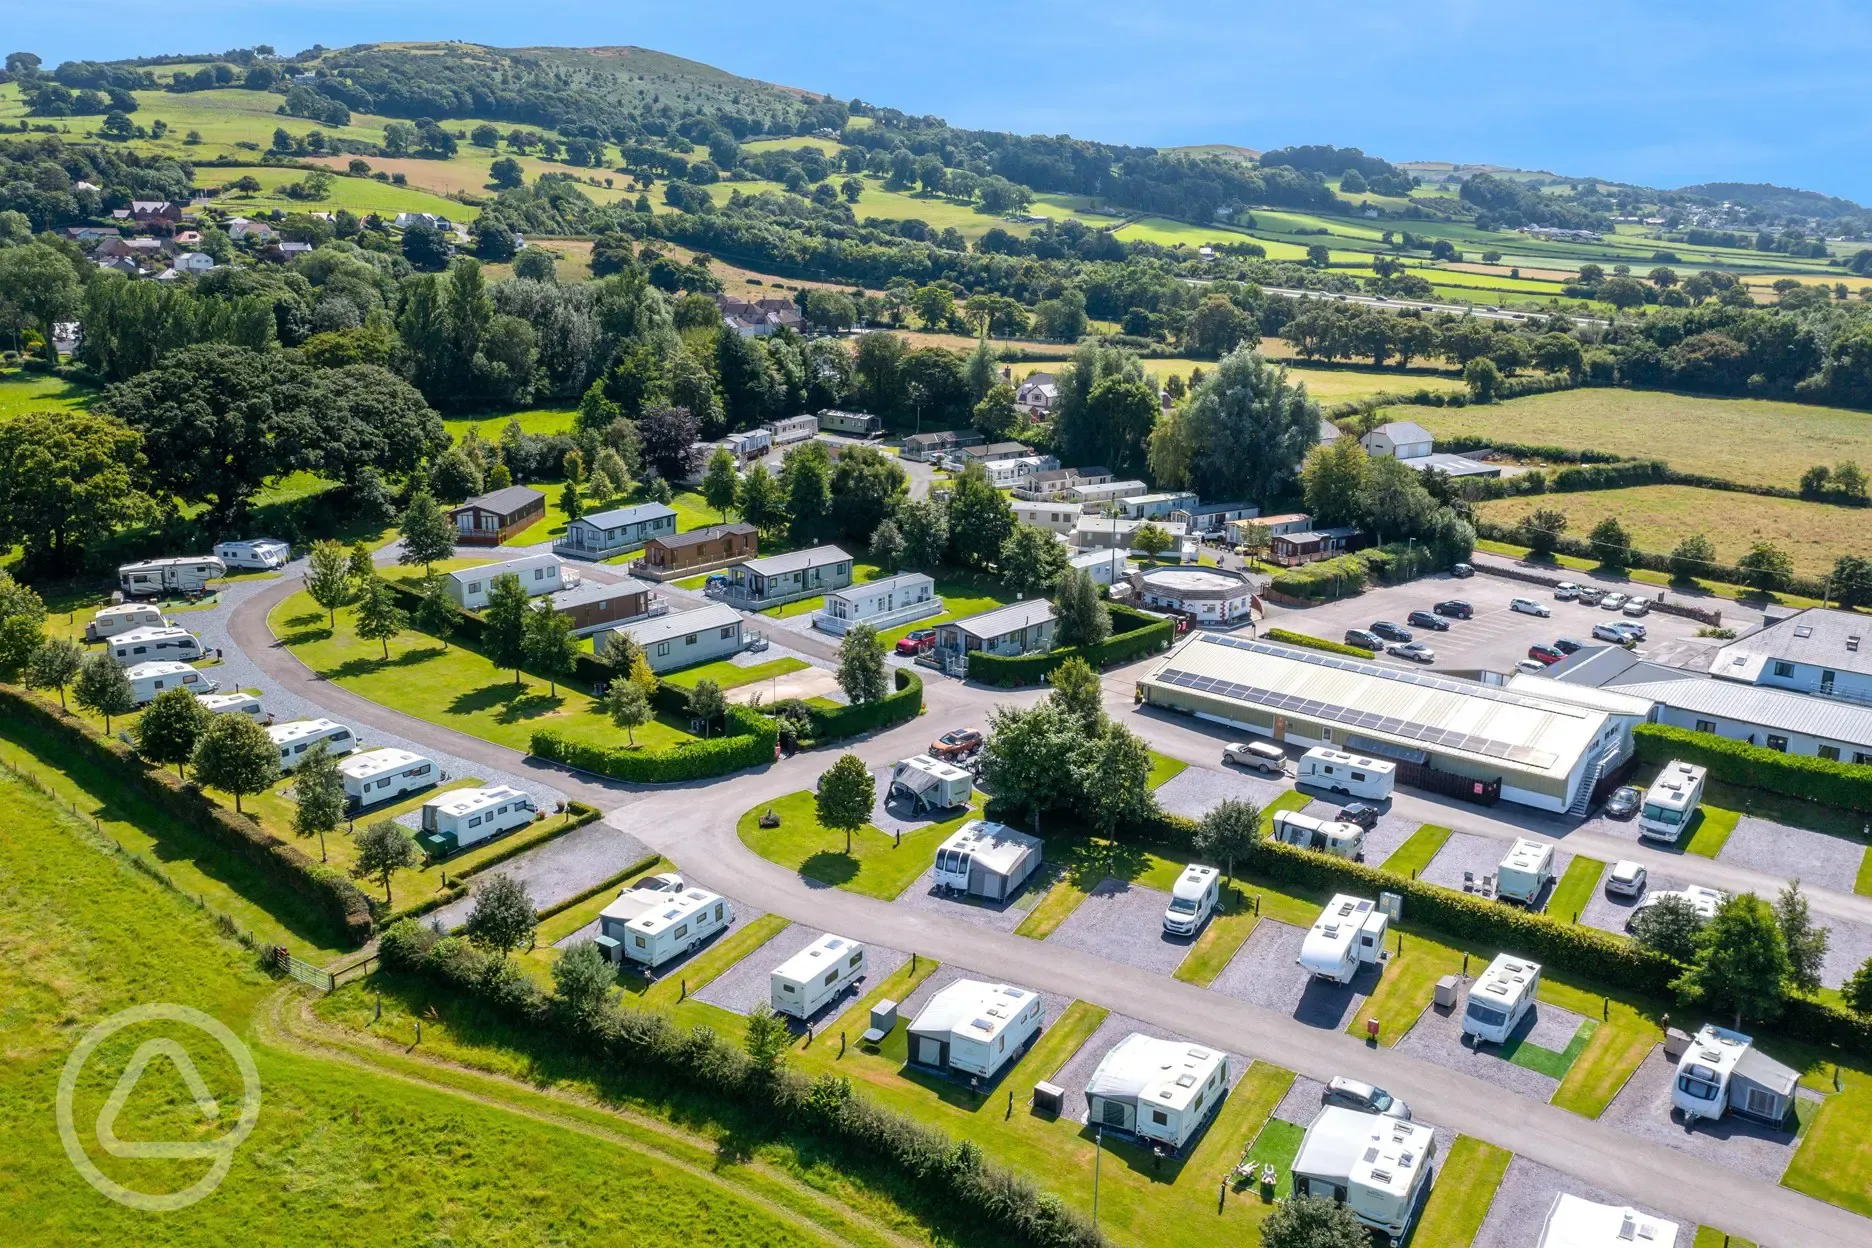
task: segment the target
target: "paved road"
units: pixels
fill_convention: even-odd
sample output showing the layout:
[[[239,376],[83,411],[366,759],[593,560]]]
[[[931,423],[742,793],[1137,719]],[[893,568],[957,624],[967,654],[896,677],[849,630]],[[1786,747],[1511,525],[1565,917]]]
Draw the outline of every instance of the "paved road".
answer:
[[[1288,288],[1264,287],[1265,293],[1282,295],[1299,300],[1314,300],[1355,303],[1383,311],[1419,310],[1458,315],[1472,315],[1479,319],[1502,321],[1525,321],[1545,317],[1547,313],[1531,308],[1521,311],[1511,309],[1492,310],[1486,305],[1451,304],[1351,293],[1337,293]],[[1603,319],[1585,316],[1571,315],[1567,318],[1579,326],[1603,326],[1609,323]]]

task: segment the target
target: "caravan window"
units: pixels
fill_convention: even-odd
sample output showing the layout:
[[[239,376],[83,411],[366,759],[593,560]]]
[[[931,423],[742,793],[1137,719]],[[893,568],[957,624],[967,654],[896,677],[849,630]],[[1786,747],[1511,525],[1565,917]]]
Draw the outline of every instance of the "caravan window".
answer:
[[[833,984],[837,981],[839,974],[839,970],[835,967],[826,974],[823,980],[824,985],[829,986]]]
[[[680,938],[688,934],[688,926],[686,923],[677,927],[673,934],[675,938]]]
[[[1505,1011],[1486,1003],[1472,1000],[1468,1005],[1466,1013],[1470,1019],[1484,1026],[1498,1027],[1507,1021],[1507,1015]]]
[[[1163,1110],[1153,1109],[1151,1115],[1152,1122],[1157,1125],[1167,1125],[1168,1121],[1168,1116]]]
[[[646,941],[643,936],[634,934],[633,937],[634,946],[641,949],[646,947]]]
[[[1749,1088],[1747,1111],[1759,1117],[1768,1117],[1773,1115],[1776,1108],[1776,1098],[1766,1090],[1758,1088]]]
[[[714,917],[717,922],[720,922],[723,918],[724,909],[723,904],[719,903],[715,906]]]
[[[1709,1101],[1715,1100],[1719,1092],[1718,1084],[1713,1081],[1714,1075],[1707,1068],[1693,1065],[1687,1072],[1678,1077],[1678,1089],[1696,1100]],[[1709,1076],[1705,1078],[1698,1075]]]
[[[1365,774],[1354,770],[1351,774],[1354,781],[1364,781],[1368,778]]]
[[[471,594],[475,594],[481,592],[481,583],[477,581],[468,583],[467,592]]]
[[[847,966],[855,968],[861,963],[863,957],[862,953],[854,953],[850,958]]]
[[[794,985],[790,984],[782,984],[783,992],[790,995],[796,993],[796,989]]]
[[[475,815],[469,819],[468,826],[472,828],[478,826],[482,823],[483,819],[481,815]]]

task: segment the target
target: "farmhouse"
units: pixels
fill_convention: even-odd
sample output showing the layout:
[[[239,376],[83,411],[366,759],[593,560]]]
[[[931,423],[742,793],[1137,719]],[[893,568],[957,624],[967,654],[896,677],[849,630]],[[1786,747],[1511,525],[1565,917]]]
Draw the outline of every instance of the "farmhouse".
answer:
[[[738,561],[751,559],[758,555],[758,530],[753,526],[739,521],[690,530],[679,534],[649,538],[645,543],[642,558],[632,566],[635,573],[660,580],[721,568]]]
[[[1043,419],[1051,410],[1058,398],[1057,380],[1054,374],[1046,372],[1034,372],[1025,378],[1016,390],[1015,400],[1017,405],[1024,409],[1035,419]]]
[[[607,651],[610,640],[626,634],[642,649],[653,671],[660,673],[729,656],[742,649],[742,617],[734,608],[722,603],[715,603],[690,611],[667,614],[597,633],[593,647],[601,656]]]
[[[927,574],[913,572],[846,587],[826,594],[824,608],[813,617],[813,627],[840,636],[854,625],[862,623],[882,630],[942,612],[942,600],[934,594],[934,581]]]
[[[564,535],[552,543],[555,553],[574,558],[600,560],[638,548],[654,537],[675,535],[678,515],[673,508],[661,503],[649,502],[632,506],[601,511],[568,522]]]
[[[1179,1153],[1217,1110],[1228,1093],[1229,1061],[1225,1053],[1187,1042],[1158,1039],[1135,1032],[1126,1036],[1103,1057],[1087,1083],[1088,1124],[1130,1133],[1147,1144],[1160,1144]]]
[[[774,606],[840,589],[852,583],[854,558],[836,546],[826,545],[779,555],[745,561],[728,569],[729,582],[722,592],[727,599],[750,609]]]
[[[577,572],[563,567],[556,555],[539,554],[451,571],[443,575],[443,589],[452,602],[463,611],[478,611],[487,606],[493,590],[493,581],[502,576],[514,576],[529,597],[555,593],[581,582]]]
[[[1220,568],[1190,566],[1147,568],[1129,574],[1135,600],[1143,605],[1183,613],[1204,624],[1233,624],[1250,618],[1255,601],[1254,585],[1243,573]]]
[[[505,543],[509,538],[542,519],[545,515],[546,497],[541,491],[522,486],[512,486],[471,499],[451,509],[449,515],[456,528],[458,544],[491,546]]]
[[[569,619],[574,635],[583,636],[638,619],[668,613],[669,603],[646,583],[631,577],[615,583],[588,582],[554,593],[552,599],[554,610]]]
[[[956,981],[934,994],[907,1026],[910,1061],[919,1066],[980,1078],[991,1078],[1018,1056],[1041,1030],[1045,1006],[1037,994],[1020,988],[965,979]]]
[[[977,652],[998,655],[1014,655],[1048,650],[1052,647],[1056,618],[1052,603],[1044,599],[1032,599],[1004,606],[964,619],[937,625],[936,652],[958,660]]]

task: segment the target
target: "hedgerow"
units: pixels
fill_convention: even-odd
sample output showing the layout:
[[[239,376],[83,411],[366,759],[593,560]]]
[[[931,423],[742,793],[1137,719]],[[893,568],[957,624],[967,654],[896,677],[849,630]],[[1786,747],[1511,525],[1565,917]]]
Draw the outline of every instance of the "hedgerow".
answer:
[[[707,778],[773,762],[779,733],[770,718],[748,708],[731,704],[726,708],[724,735],[690,741],[662,749],[609,746],[573,741],[553,728],[536,730],[529,741],[532,754],[613,778],[642,783],[664,783]]]
[[[1634,729],[1634,743],[1641,762],[1660,764],[1677,759],[1707,767],[1710,778],[1729,784],[1791,797],[1833,807],[1872,813],[1872,767],[1800,754],[1784,753],[1714,734],[1664,724],[1646,723]]]

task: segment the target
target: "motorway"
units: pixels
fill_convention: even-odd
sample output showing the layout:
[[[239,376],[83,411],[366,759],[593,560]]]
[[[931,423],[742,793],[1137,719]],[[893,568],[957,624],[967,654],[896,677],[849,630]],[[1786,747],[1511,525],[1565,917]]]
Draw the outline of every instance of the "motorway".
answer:
[[[1322,1081],[1340,1073],[1379,1084],[1410,1101],[1425,1120],[1496,1144],[1592,1186],[1629,1195],[1688,1222],[1714,1225],[1765,1245],[1872,1244],[1872,1222],[1777,1185],[1745,1176],[1393,1049],[1374,1048],[1342,1032],[1327,1032],[1210,991],[1081,952],[815,884],[750,852],[735,833],[739,813],[785,794],[809,788],[830,755],[802,754],[773,765],[706,782],[664,786],[631,785],[584,775],[397,712],[319,678],[272,638],[266,624],[267,610],[301,586],[291,575],[240,603],[229,619],[229,637],[273,682],[354,725],[421,742],[502,773],[549,775],[552,786],[607,813],[587,834],[594,843],[593,883],[625,865],[603,852],[603,837],[623,833],[677,861],[686,875],[739,902],[813,926],[964,967],[996,969],[1030,988],[1078,999]],[[848,746],[873,767],[919,752],[934,732],[959,723],[983,723],[994,704],[1035,699],[931,676],[925,682],[928,716]],[[1165,753],[1200,766],[1215,767],[1220,738],[1194,721],[1133,710],[1132,681],[1151,660],[1105,675],[1106,707]],[[1400,793],[1397,810],[1501,839],[1538,830],[1516,818]],[[1872,901],[1811,890],[1813,906],[1822,913],[1868,917]],[[1779,887],[1740,869],[1729,867],[1739,887]],[[1603,853],[1632,858],[1646,851],[1620,840]],[[1590,833],[1566,839],[1571,849],[1600,850]]]
[[[1263,286],[1264,292],[1304,301],[1316,300],[1353,303],[1383,311],[1395,312],[1413,310],[1450,314],[1458,316],[1472,315],[1478,319],[1511,322],[1545,318],[1548,314],[1536,308],[1519,311],[1511,309],[1495,309],[1482,305],[1440,303],[1402,298],[1394,298],[1356,293],[1338,293]],[[1567,319],[1579,326],[1602,327],[1610,323],[1600,318],[1568,314]]]

